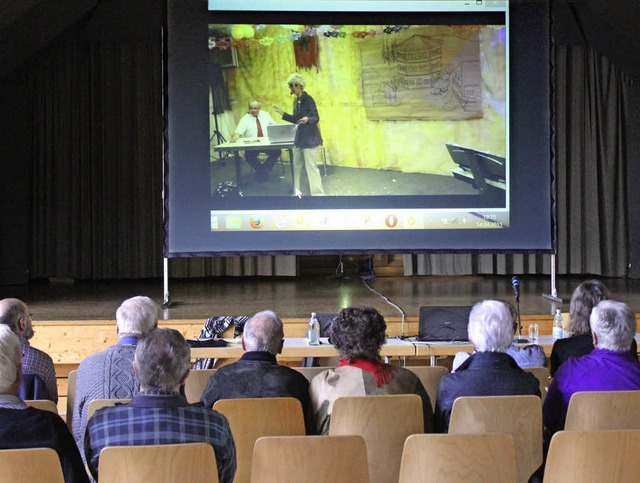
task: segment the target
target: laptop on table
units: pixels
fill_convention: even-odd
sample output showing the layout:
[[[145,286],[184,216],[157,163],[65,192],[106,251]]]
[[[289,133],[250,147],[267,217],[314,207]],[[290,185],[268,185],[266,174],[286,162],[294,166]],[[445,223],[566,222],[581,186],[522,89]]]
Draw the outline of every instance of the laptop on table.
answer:
[[[267,136],[269,139],[270,144],[282,144],[291,143],[294,141],[296,132],[298,126],[295,124],[276,124],[272,125],[267,125]]]
[[[419,331],[417,340],[427,342],[469,342],[467,328],[471,306],[422,306],[419,310]]]

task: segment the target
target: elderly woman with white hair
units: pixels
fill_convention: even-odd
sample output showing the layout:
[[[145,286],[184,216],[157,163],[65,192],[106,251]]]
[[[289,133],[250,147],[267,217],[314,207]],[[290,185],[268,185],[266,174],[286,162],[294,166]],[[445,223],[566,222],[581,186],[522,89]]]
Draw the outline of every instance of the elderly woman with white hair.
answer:
[[[506,353],[512,342],[513,336],[513,321],[508,306],[503,302],[495,300],[486,300],[474,306],[469,317],[468,332],[469,338],[474,346],[475,351],[454,373],[444,376],[441,382],[436,400],[434,423],[436,432],[447,432],[453,404],[456,398],[464,396],[531,395],[540,396],[539,383],[534,375],[523,371],[516,363],[514,359]]]
[[[292,95],[296,96],[293,105],[293,114],[286,113],[278,106],[274,104],[273,109],[280,114],[285,121],[297,124],[297,128],[294,142],[293,155],[294,177],[294,194],[301,196],[301,175],[304,167],[308,178],[311,196],[324,195],[321,176],[317,164],[318,151],[323,142],[318,125],[320,119],[314,99],[305,91],[305,81],[299,74],[293,74],[286,80]]]
[[[22,354],[18,337],[7,325],[0,325],[0,449],[38,448],[42,447],[51,448],[55,450],[60,460],[65,482],[89,482],[78,448],[66,424],[57,414],[27,406],[24,401],[17,396],[22,376],[21,364]],[[46,479],[46,475],[42,475],[42,480]]]

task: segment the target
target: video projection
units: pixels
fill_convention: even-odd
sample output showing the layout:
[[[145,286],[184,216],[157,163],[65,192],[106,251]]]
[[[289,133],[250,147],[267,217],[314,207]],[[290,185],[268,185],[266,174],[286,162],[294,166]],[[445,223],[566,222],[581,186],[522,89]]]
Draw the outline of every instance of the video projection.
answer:
[[[165,179],[165,256],[300,253],[461,252],[552,252],[555,246],[550,125],[549,29],[548,2],[535,0],[499,1],[421,0],[356,2],[316,0],[293,6],[281,1],[245,1],[242,5],[216,0],[168,0],[166,54],[167,61]]]

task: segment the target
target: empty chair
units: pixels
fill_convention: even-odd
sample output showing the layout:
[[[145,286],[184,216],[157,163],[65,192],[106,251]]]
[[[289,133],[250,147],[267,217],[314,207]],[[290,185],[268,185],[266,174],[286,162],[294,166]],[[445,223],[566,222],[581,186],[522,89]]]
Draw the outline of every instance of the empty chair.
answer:
[[[100,483],[172,483],[176,482],[203,483],[218,482],[218,474],[215,456],[212,446],[207,443],[184,443],[179,444],[132,446],[115,446],[104,448],[100,454],[98,475]]]
[[[449,428],[449,434],[500,432],[508,433],[513,435],[515,444],[518,482],[527,482],[532,474],[542,465],[542,407],[540,397],[528,395],[525,396],[484,396],[462,397],[456,399],[453,405]]]
[[[640,443],[640,430],[605,430],[603,431],[559,431],[552,437],[547,458],[544,477],[544,483],[574,483],[595,482],[636,483],[640,474],[640,459],[637,454]]]
[[[256,440],[253,456],[251,481],[255,483],[306,482],[355,483],[365,483],[369,482],[366,445],[362,436],[353,435],[351,436],[299,436],[263,437]]]
[[[404,483],[438,482],[451,483],[485,482],[490,483],[513,483],[516,479],[516,467],[515,446],[513,436],[505,433],[482,433],[480,434],[418,434],[409,436],[405,442],[401,464],[399,482]]]
[[[185,397],[189,403],[195,403],[199,402],[205,387],[206,387],[209,377],[215,372],[215,369],[204,369],[200,370],[191,370],[188,375],[185,381],[184,386]]]
[[[409,435],[424,432],[422,400],[417,394],[404,394],[394,395],[340,397],[334,401],[329,428],[329,435],[333,436],[342,435],[361,435],[366,442],[370,482],[382,482],[397,481],[404,443]]]
[[[540,388],[541,398],[543,402],[547,394],[549,385],[551,381],[551,378],[549,369],[545,367],[531,367],[529,368],[524,368],[523,371],[531,373],[537,378],[540,384]]]
[[[254,446],[257,439],[263,436],[302,436],[306,434],[302,407],[299,400],[291,397],[281,398],[261,398],[225,399],[216,401],[213,408],[227,417],[236,447],[237,468],[235,482],[249,482],[251,478],[251,468]]]
[[[12,449],[0,450],[0,483],[29,483],[33,482],[44,483],[64,483],[64,478],[59,458],[55,450],[48,448],[31,448],[27,449]]]
[[[312,380],[314,376],[329,369],[335,367],[291,367],[302,374],[306,377],[308,381]]]
[[[58,414],[58,409],[56,403],[50,400],[27,400],[23,401],[29,406],[42,410],[49,411]]]
[[[90,419],[97,410],[106,407],[114,406],[117,404],[124,404],[129,403],[132,399],[96,399],[90,401],[87,410],[87,419]]]
[[[422,383],[429,396],[433,410],[435,410],[436,398],[440,382],[443,376],[449,373],[446,367],[440,366],[406,366],[406,369],[410,370],[416,374]]]
[[[572,395],[569,403],[564,430],[576,430],[580,431],[597,430],[640,429],[640,391],[595,391],[593,392],[577,392]]]
[[[73,431],[73,427],[72,423],[73,419],[73,411],[75,400],[76,387],[76,383],[77,369],[69,372],[68,376],[67,387],[66,419],[67,425],[71,431]]]

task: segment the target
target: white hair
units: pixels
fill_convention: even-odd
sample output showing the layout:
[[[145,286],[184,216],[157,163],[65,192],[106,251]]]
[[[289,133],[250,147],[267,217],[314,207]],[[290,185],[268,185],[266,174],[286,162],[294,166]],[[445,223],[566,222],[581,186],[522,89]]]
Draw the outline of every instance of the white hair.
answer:
[[[7,325],[0,325],[0,394],[7,394],[16,383],[18,368],[21,367],[22,354],[18,337]]]
[[[468,332],[469,338],[473,344],[476,351],[481,352],[506,352],[507,348],[512,344],[514,331],[513,330],[513,319],[509,309],[504,302],[493,300],[485,300],[474,305],[469,316]]]
[[[609,300],[603,300],[594,307],[590,315],[590,325],[592,333],[595,333],[597,337],[597,347],[603,349],[621,352],[629,351],[637,329],[637,323],[634,314],[625,303]]]
[[[294,83],[298,84],[304,88],[306,84],[304,80],[299,74],[295,73],[289,76],[287,80],[287,84],[289,85]]]
[[[153,300],[145,296],[137,296],[132,298],[125,300],[117,310],[116,314],[116,318],[119,335],[143,335],[156,327],[158,322],[159,314],[159,307]]]
[[[257,313],[250,319],[246,323],[243,330],[243,338],[246,351],[258,351],[269,352],[276,355],[280,349],[280,344],[284,336],[282,321],[278,317],[274,311],[263,311]]]

